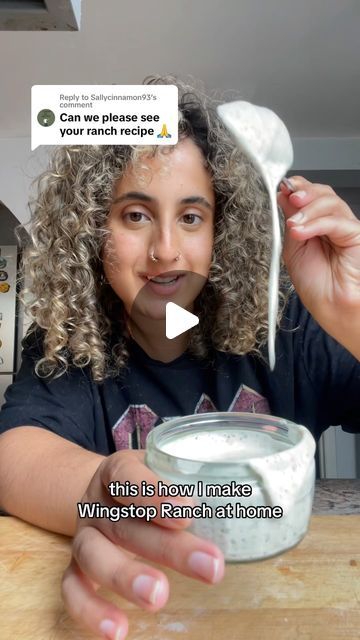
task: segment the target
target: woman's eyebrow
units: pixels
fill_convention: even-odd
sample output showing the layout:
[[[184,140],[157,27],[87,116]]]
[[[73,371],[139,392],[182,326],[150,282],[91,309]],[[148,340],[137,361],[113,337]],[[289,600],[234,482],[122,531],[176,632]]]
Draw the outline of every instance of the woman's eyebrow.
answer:
[[[209,202],[202,196],[191,196],[186,198],[185,198],[180,201],[181,204],[199,204],[204,206],[210,210],[212,211],[213,208]]]
[[[134,199],[139,200],[144,202],[148,202],[158,204],[158,200],[144,193],[135,191],[131,191],[124,194],[118,197],[113,201],[113,205],[114,205],[125,200],[130,200]],[[210,210],[212,210],[211,204],[202,196],[191,196],[184,198],[179,201],[180,204],[199,204],[204,206]]]
[[[128,192],[116,198],[113,202],[113,204],[116,204],[125,200],[136,199],[136,200],[140,200],[146,202],[157,202],[157,200],[141,192],[131,191],[133,192]]]

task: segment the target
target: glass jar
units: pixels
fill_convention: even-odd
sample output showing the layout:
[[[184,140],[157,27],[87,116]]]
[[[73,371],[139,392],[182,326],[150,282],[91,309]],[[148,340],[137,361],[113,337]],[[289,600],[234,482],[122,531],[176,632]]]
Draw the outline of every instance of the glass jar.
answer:
[[[315,440],[307,428],[284,419],[266,415],[249,413],[213,412],[172,419],[153,429],[147,437],[145,461],[148,467],[162,479],[173,485],[172,498],[180,488],[178,484],[188,486],[196,507],[189,530],[200,537],[210,539],[222,550],[227,561],[255,561],[279,554],[299,543],[307,531],[311,515],[315,481]]]

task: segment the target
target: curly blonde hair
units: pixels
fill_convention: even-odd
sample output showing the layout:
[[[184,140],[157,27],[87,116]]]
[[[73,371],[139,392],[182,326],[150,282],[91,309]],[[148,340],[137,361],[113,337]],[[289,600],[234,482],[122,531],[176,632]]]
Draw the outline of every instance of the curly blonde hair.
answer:
[[[39,328],[43,329],[43,356],[35,365],[36,374],[42,377],[63,375],[70,364],[80,368],[90,365],[93,380],[100,384],[107,376],[116,376],[126,367],[128,359],[126,320],[124,306],[104,277],[102,253],[110,233],[106,226],[115,184],[130,165],[136,163],[140,156],[151,151],[150,147],[112,146],[61,146],[55,149],[49,167],[37,180],[37,197],[30,202],[31,217],[29,230],[30,242],[23,241],[19,232],[27,225],[16,226],[16,236],[23,249],[20,272],[20,284],[24,284],[25,272],[30,276],[30,287],[21,289],[19,296],[27,314],[33,321],[26,334],[26,339]],[[206,358],[215,349],[241,355],[251,353],[262,357],[261,348],[267,341],[268,281],[271,252],[271,220],[268,195],[260,177],[248,159],[238,150],[216,113],[215,103],[200,90],[171,76],[151,76],[143,84],[177,84],[179,91],[179,141],[189,136],[201,150],[212,179],[216,202],[213,253],[208,280],[195,303],[195,311],[200,317],[199,325],[191,332],[188,348],[195,357]],[[279,324],[289,294],[292,288],[286,272],[282,269],[278,320]],[[158,147],[153,147],[153,153],[165,152]]]

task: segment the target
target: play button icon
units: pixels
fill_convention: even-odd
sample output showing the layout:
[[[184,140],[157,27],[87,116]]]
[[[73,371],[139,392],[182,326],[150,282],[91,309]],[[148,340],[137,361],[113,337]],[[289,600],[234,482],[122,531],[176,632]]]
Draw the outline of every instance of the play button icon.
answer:
[[[144,286],[140,287],[128,312],[127,327],[132,339],[142,346],[148,330],[150,335],[159,336],[159,360],[163,362],[171,362],[179,353],[180,347],[186,347],[199,329],[198,325],[202,323],[202,303],[198,299],[207,283],[207,278],[203,275],[192,271],[181,270],[177,271],[162,272],[150,279],[143,277]],[[114,316],[119,313],[118,308],[114,307]],[[114,277],[114,285],[116,288],[118,280]],[[193,328],[193,333],[188,331]],[[212,292],[210,287],[210,296]]]
[[[199,318],[195,315],[182,308],[182,307],[169,301],[166,305],[166,336],[168,339],[172,339],[194,327],[199,323]]]

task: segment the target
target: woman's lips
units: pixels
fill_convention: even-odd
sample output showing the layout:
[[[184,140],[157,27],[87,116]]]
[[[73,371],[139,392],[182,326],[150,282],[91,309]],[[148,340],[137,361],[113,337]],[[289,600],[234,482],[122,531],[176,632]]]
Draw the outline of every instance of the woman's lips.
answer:
[[[163,278],[170,279],[170,282],[165,282],[161,283],[150,279],[146,276],[143,277],[146,283],[146,288],[155,294],[164,297],[172,295],[178,291],[186,274],[181,274],[174,276],[167,276],[164,274]]]

